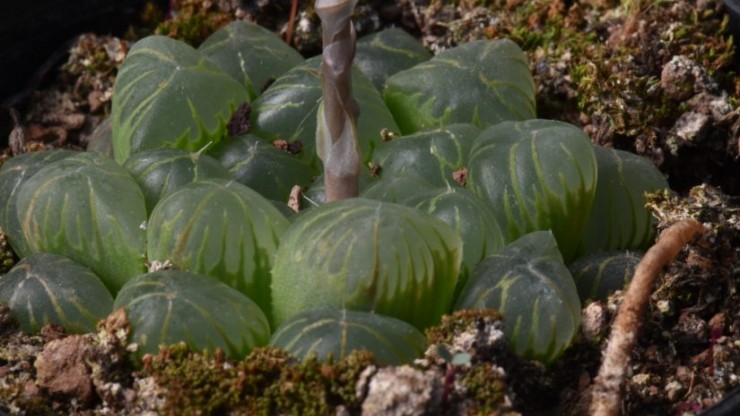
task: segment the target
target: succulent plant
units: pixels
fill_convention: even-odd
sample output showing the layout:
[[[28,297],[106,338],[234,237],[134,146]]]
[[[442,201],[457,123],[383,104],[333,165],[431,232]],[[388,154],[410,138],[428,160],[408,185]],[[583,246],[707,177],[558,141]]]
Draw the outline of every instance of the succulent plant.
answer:
[[[131,156],[123,165],[131,174],[142,189],[145,197],[147,212],[151,212],[160,199],[179,188],[187,184],[201,179],[216,178],[228,179],[232,176],[216,159],[198,152],[191,152],[180,149],[165,148],[139,152]]]
[[[7,305],[10,309],[12,316],[19,324],[22,331],[33,334],[38,332],[46,324],[60,325],[68,334],[93,332],[98,322],[112,312],[113,298],[100,279],[89,269],[63,256],[46,253],[36,253],[28,256],[15,265],[8,273],[0,277],[0,303]]]
[[[181,270],[161,270],[138,276],[130,281],[121,289],[113,305],[114,309],[124,308],[131,328],[130,340],[137,344],[136,356],[140,358],[145,354],[156,354],[160,346],[183,342],[196,352],[206,349],[213,352],[219,347],[229,358],[242,359],[255,347],[267,344],[270,336],[268,321],[261,309],[249,298],[214,278]]]
[[[457,301],[456,309],[497,309],[504,317],[504,332],[517,354],[527,358],[550,362],[556,359],[571,342],[580,324],[581,305],[573,279],[564,262],[551,231],[537,231],[523,236],[480,262],[470,276]]]
[[[116,293],[125,282],[145,270],[145,236],[146,212],[144,196],[136,182],[125,169],[106,156],[92,152],[77,152],[42,168],[22,185],[18,192],[16,206],[16,213],[28,246],[33,253],[46,252],[62,255],[88,267],[101,279],[112,293]]]
[[[373,353],[375,361],[382,365],[399,365],[409,363],[422,355],[426,347],[426,339],[418,329],[403,321],[374,313],[340,309],[315,309],[296,314],[286,321],[273,333],[270,344],[283,349],[291,354],[304,360],[313,357],[322,360],[339,360],[356,350],[366,350]]]
[[[638,251],[624,250],[611,250],[607,251],[597,252],[580,257],[570,264],[569,268],[573,276],[581,301],[584,302],[588,299],[605,300],[616,290],[622,290],[630,281],[638,264],[642,257],[643,253]]]
[[[166,147],[197,151],[211,142],[218,142],[224,134],[229,119],[238,105],[249,101],[249,94],[244,86],[220,70],[197,51],[185,43],[163,36],[150,36],[140,40],[131,48],[116,77],[112,106],[112,126],[114,158],[119,163],[124,163],[131,154],[144,150]]]
[[[281,234],[288,228],[289,222],[273,204],[253,190],[233,180],[211,179],[194,182],[182,187],[166,197],[154,208],[147,227],[148,257],[150,261],[170,262],[178,268],[211,276],[224,282],[253,299],[269,316],[270,306],[270,271]]]
[[[272,275],[273,311],[274,324],[278,326],[297,313],[316,308],[343,308],[376,312],[403,320],[421,329],[436,323],[451,308],[462,257],[462,242],[456,232],[443,222],[429,215],[404,206],[361,198],[352,198],[317,207],[299,216],[284,235],[277,253]]]
[[[597,170],[593,147],[588,136],[575,126],[563,122],[536,119],[520,122],[504,122],[488,128],[479,135],[472,146],[467,181],[470,189],[490,204],[507,242],[534,231],[543,230],[552,230],[565,261],[573,260],[591,208],[596,188]]]
[[[360,195],[361,197],[376,200],[404,204],[405,200],[413,197],[418,193],[435,189],[432,185],[415,175],[402,175],[400,176],[388,176],[369,184]]]
[[[268,85],[273,80],[302,62],[303,58],[298,52],[291,48],[273,32],[253,23],[240,20],[233,22],[209,36],[197,49],[200,53],[224,72],[242,84],[249,93],[251,99],[255,99]]]
[[[622,249],[645,250],[655,239],[654,219],[646,205],[647,201],[645,193],[668,189],[668,183],[660,171],[651,163],[640,156],[624,151],[594,145],[598,176],[593,204],[578,251],[579,256],[604,250],[617,250]]]
[[[303,187],[310,184],[314,175],[313,170],[295,156],[277,148],[270,143],[255,136],[250,134],[223,140],[209,150],[209,154],[219,160],[228,170],[234,179],[258,192],[266,198],[274,200],[286,202],[293,186],[297,185]]]
[[[53,162],[75,154],[74,150],[54,149],[46,151],[26,153],[11,158],[0,167],[0,192],[2,196],[0,208],[0,225],[15,253],[22,257],[26,256],[32,252],[26,241],[16,212],[17,196],[22,185],[37,172],[45,166]]]
[[[483,128],[508,120],[523,120],[535,118],[535,87],[524,53],[513,41],[504,39],[495,41],[482,40],[469,42],[441,52],[430,60],[398,73],[387,79],[384,98],[403,134],[409,134],[423,130],[455,123],[470,123]]]

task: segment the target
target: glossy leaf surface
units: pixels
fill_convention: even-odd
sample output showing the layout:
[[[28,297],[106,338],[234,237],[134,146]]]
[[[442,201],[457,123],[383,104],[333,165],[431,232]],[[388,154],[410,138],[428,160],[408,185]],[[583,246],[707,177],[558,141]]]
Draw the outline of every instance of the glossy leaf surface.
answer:
[[[591,299],[606,300],[614,291],[624,289],[631,279],[638,264],[642,257],[642,252],[623,250],[612,250],[588,254],[575,260],[569,267],[571,271],[582,302]]]
[[[648,248],[655,239],[654,219],[646,204],[645,193],[668,189],[668,184],[664,176],[651,162],[635,154],[615,149],[609,149],[599,146],[594,147],[598,171],[598,179],[593,206],[578,251],[579,255],[605,250],[630,249],[640,250]]]
[[[382,91],[388,77],[403,70],[408,69],[418,64],[429,60],[433,56],[418,40],[402,29],[393,27],[363,37],[357,41],[354,64],[366,75],[370,78],[378,90]]]
[[[98,153],[81,152],[48,165],[24,183],[19,191],[16,210],[22,230],[32,252],[46,252],[62,255],[88,267],[102,280],[114,295],[126,281],[144,271],[146,207],[143,194],[133,178],[126,170],[111,159]]]
[[[281,325],[272,336],[270,344],[283,349],[295,356],[304,360],[312,356],[322,361],[332,359],[336,361],[345,357],[354,350],[366,350],[372,352],[377,363],[384,365],[406,365],[422,355],[426,347],[425,337],[420,331],[408,323],[389,317],[373,313],[340,309],[319,309],[308,311],[295,315]]]
[[[220,280],[250,297],[269,314],[270,306],[270,271],[281,234],[290,224],[273,204],[253,190],[233,180],[212,179],[194,182],[183,187],[164,198],[153,210],[147,229],[148,251],[148,260],[164,262],[168,260],[178,268],[211,276]]]
[[[164,36],[149,36],[134,44],[116,76],[112,106],[112,122],[114,157],[121,165],[132,154],[143,150],[167,147],[198,151],[210,142],[218,142],[225,133],[228,120],[240,104],[249,101],[249,95],[244,87],[209,61],[187,44]]]
[[[140,358],[146,353],[155,354],[159,351],[159,346],[183,342],[194,351],[209,350],[212,354],[219,347],[227,356],[234,359],[243,359],[254,347],[265,345],[271,336],[266,316],[258,306],[249,298],[219,281],[207,276],[179,270],[163,270],[138,276],[127,283],[115,299],[114,309],[124,307],[131,329],[130,340],[138,345],[135,355]]]
[[[554,234],[564,258],[568,261],[573,259],[590,211],[596,187],[597,174],[593,147],[588,136],[575,126],[562,122],[547,120],[532,120],[521,122],[504,122],[484,130],[475,141],[471,150],[468,179],[468,187],[490,205],[508,242],[530,232],[551,229]]]
[[[284,235],[274,263],[272,288],[275,324],[279,325],[295,314],[315,308],[342,308],[371,311],[406,321],[421,329],[436,323],[451,306],[462,259],[462,243],[457,233],[441,221],[429,215],[404,206],[361,198],[352,198],[320,206],[299,216]]]
[[[495,41],[482,40],[469,42],[442,52],[430,60],[407,70],[396,73],[387,80],[384,92],[384,99],[404,135],[427,129],[455,123],[471,123],[483,128],[508,120],[524,120],[536,117],[535,102],[535,88],[526,57],[520,48],[510,40],[503,39]]]
[[[464,249],[462,281],[458,285],[464,285],[467,276],[479,262],[505,245],[503,235],[495,218],[489,207],[482,200],[465,188],[449,186],[416,193],[413,197],[403,200],[403,204],[432,215],[449,225],[459,234],[463,242]]]
[[[35,334],[46,324],[60,325],[69,334],[95,332],[97,323],[112,312],[113,298],[100,279],[89,269],[65,257],[47,253],[37,253],[24,258],[6,274],[0,277],[0,303],[10,307],[12,317],[17,321],[24,332]]]
[[[228,179],[232,176],[216,159],[204,154],[178,149],[163,148],[145,151],[132,155],[123,165],[132,175],[141,188],[144,194],[148,213],[152,211],[154,207],[162,198],[183,186],[189,183],[202,179],[215,178]]]
[[[310,184],[313,178],[313,170],[296,156],[277,148],[268,142],[250,134],[238,137],[225,139],[213,148],[209,150],[209,154],[218,159],[223,166],[227,168],[234,179],[258,192],[266,198],[279,201],[287,202],[292,187],[296,185],[304,187]]]
[[[48,151],[25,153],[14,157],[5,162],[0,169],[0,225],[15,253],[22,258],[32,253],[25,239],[16,211],[18,193],[22,185],[37,172],[45,166],[57,160],[76,154],[73,150],[54,149]]]
[[[198,51],[220,69],[242,84],[248,91],[251,99],[256,98],[267,85],[271,81],[280,76],[294,66],[304,61],[303,57],[295,50],[290,47],[272,31],[250,22],[240,20],[233,22],[214,33],[201,44]]]
[[[571,275],[564,263],[552,234],[547,231],[538,231],[522,237],[480,262],[470,277],[457,302],[456,309],[497,309],[504,317],[504,332],[517,354],[526,358],[549,362],[557,358],[571,342],[580,324],[581,306],[577,291]]]

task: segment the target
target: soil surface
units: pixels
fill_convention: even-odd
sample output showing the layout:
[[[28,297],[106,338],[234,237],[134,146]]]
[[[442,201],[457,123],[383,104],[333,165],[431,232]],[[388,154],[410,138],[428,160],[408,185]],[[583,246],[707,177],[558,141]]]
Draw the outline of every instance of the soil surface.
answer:
[[[675,192],[651,197],[659,231],[682,219],[695,217],[707,230],[700,238],[689,243],[659,277],[633,353],[621,408],[626,415],[695,415],[711,407],[740,388],[740,125],[738,64],[722,1],[510,0],[462,0],[451,2],[420,0],[366,0],[358,3],[355,21],[358,37],[392,25],[403,27],[435,52],[475,39],[513,38],[526,52],[536,82],[539,117],[566,121],[581,127],[596,143],[634,152],[650,159],[666,176]],[[590,392],[622,293],[617,291],[608,301],[585,304],[582,334],[557,362],[548,367],[516,358],[502,340],[500,317],[491,311],[453,315],[427,334],[432,346],[414,366],[378,369],[367,355],[357,353],[337,363],[296,362],[280,351],[260,348],[242,362],[231,362],[218,355],[193,354],[180,347],[168,348],[135,369],[127,359],[125,315],[112,314],[94,334],[68,336],[50,325],[34,337],[18,331],[6,308],[0,307],[0,413],[25,414],[472,414],[589,415]],[[19,153],[51,147],[82,149],[96,145],[97,128],[110,113],[111,92],[117,70],[133,41],[154,31],[197,44],[232,19],[252,20],[280,34],[307,57],[320,52],[319,20],[306,2],[300,1],[292,27],[289,1],[222,1],[179,0],[172,10],[144,9],[142,22],[122,37],[81,33],[58,72],[26,97],[25,112],[10,109],[16,128],[0,133],[9,138],[0,162]],[[0,274],[16,261],[0,233]]]

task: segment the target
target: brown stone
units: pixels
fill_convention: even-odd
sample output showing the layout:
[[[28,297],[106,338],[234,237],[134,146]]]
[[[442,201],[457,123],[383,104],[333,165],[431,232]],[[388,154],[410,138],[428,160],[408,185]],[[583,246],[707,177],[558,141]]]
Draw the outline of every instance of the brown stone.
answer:
[[[36,360],[35,365],[37,373],[36,385],[51,396],[75,399],[82,403],[89,403],[96,397],[89,368],[85,362],[85,355],[89,342],[84,336],[74,335],[69,337],[49,342]]]

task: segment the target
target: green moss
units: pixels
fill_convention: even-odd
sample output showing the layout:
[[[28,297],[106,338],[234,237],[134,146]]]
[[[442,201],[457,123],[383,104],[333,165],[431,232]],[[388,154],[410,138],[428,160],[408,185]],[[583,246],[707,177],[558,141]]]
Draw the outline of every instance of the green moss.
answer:
[[[478,365],[470,368],[464,375],[461,381],[465,388],[466,392],[466,398],[471,400],[471,404],[468,408],[466,414],[471,415],[482,415],[501,414],[510,408],[506,404],[506,395],[507,385],[502,378],[503,377],[492,365]]]
[[[476,310],[468,310],[456,311],[450,315],[444,315],[439,325],[434,326],[427,329],[425,334],[430,345],[439,344],[452,344],[454,337],[471,328],[476,328],[481,321],[494,320],[499,320],[503,319],[501,314],[497,311],[492,309],[480,309]]]
[[[207,37],[233,20],[233,16],[228,13],[216,10],[212,1],[206,0],[177,0],[175,3],[175,9],[178,13],[174,17],[159,24],[155,30],[155,34],[164,35],[183,41],[195,47],[199,46]]]
[[[165,391],[164,412],[170,414],[193,414],[199,412],[206,414],[242,413],[263,415],[282,414],[320,415],[334,413],[337,406],[342,405],[349,409],[359,407],[355,393],[355,386],[361,372],[373,362],[371,353],[355,351],[341,361],[324,363],[313,360],[302,362],[296,361],[285,352],[274,348],[257,348],[242,362],[226,362],[219,353],[213,356],[203,353],[191,353],[182,345],[164,349],[156,356],[144,360],[143,376],[152,376]]]
[[[7,273],[11,269],[15,263],[15,259],[12,251],[7,241],[5,234],[0,229],[0,275]]]

